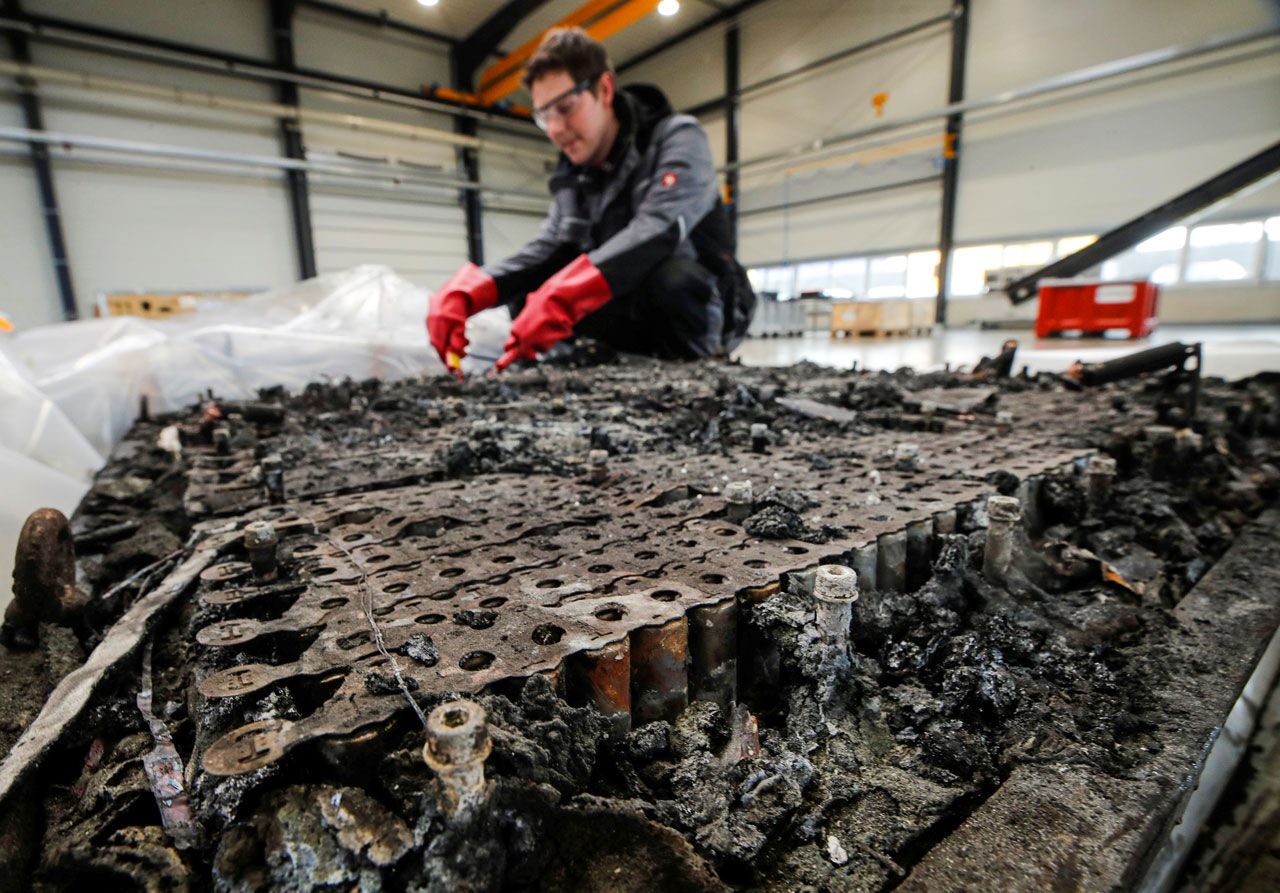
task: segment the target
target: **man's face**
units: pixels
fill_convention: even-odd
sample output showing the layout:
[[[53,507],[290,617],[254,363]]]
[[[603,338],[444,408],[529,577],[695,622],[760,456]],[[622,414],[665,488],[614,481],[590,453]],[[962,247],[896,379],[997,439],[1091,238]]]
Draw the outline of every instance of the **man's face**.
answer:
[[[596,82],[596,93],[589,88],[573,93],[576,83],[567,71],[553,71],[535,80],[531,86],[533,106],[546,114],[546,131],[549,138],[574,164],[601,164],[607,156],[609,148],[605,143],[610,134],[610,123],[612,119],[613,77],[610,73],[603,74]]]

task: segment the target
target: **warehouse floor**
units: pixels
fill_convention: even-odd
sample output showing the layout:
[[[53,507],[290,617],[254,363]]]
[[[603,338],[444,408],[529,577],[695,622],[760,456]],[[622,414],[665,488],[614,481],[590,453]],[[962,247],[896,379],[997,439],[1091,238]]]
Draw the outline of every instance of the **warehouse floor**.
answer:
[[[761,366],[787,365],[805,360],[828,366],[847,368],[856,361],[858,368],[895,369],[905,365],[920,369],[952,365],[972,366],[980,357],[997,354],[1006,338],[1020,341],[1017,368],[1028,365],[1035,371],[1063,372],[1076,359],[1094,362],[1174,341],[1205,343],[1205,374],[1234,379],[1266,369],[1280,369],[1280,325],[1251,325],[1165,324],[1146,339],[1038,339],[1027,329],[981,330],[969,327],[951,329],[920,338],[833,338],[825,333],[812,333],[797,337],[747,339],[735,355],[746,365]]]

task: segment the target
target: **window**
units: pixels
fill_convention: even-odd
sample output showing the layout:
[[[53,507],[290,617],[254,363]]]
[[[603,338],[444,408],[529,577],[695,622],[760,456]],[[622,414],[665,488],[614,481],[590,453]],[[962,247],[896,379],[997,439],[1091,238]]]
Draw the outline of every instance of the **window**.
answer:
[[[1265,225],[1260,221],[1198,226],[1191,231],[1187,255],[1186,282],[1234,281],[1252,279],[1256,276],[1255,266],[1258,259],[1258,244],[1263,235]]]
[[[827,262],[801,263],[796,270],[796,279],[795,288],[797,294],[815,292],[820,293],[825,291],[829,284],[831,263]]]
[[[1273,280],[1280,280],[1280,217],[1273,217],[1266,220],[1264,225],[1267,242],[1265,249],[1265,254],[1263,274],[1266,279]]]
[[[1097,240],[1098,237],[1091,235],[1076,236],[1066,237],[1058,240],[1057,245],[1057,257],[1060,258],[1074,253],[1091,244]]]
[[[1187,240],[1187,227],[1176,226],[1165,230],[1132,248],[1104,262],[1101,266],[1101,279],[1108,280],[1149,279],[1164,286],[1178,282],[1182,252]]]
[[[985,289],[985,275],[987,271],[1001,269],[1003,261],[1003,245],[994,244],[968,247],[956,249],[953,253],[950,277],[950,294],[958,296],[972,296],[981,295]]]
[[[831,295],[838,298],[861,298],[866,292],[867,259],[863,258],[852,258],[834,261],[831,266],[829,287]]]
[[[940,253],[935,250],[915,252],[907,255],[906,268],[906,296],[911,298],[924,297],[936,297],[938,293],[937,267],[940,261]]]
[[[906,293],[905,276],[907,269],[907,255],[895,255],[870,259],[867,295],[871,299],[904,297]]]
[[[1032,242],[1011,244],[1004,246],[1002,257],[1002,264],[1003,268],[1024,267],[1041,267],[1053,260],[1054,243],[1049,241]]]
[[[794,268],[787,266],[765,268],[764,273],[764,291],[774,293],[779,300],[788,300],[795,296],[794,283]]]

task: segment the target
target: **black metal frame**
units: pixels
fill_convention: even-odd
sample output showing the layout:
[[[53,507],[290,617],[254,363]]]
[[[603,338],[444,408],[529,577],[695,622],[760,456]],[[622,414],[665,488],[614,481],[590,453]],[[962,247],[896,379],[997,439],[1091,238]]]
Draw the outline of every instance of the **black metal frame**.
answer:
[[[1102,235],[1094,242],[1078,251],[1010,283],[1006,289],[1012,304],[1021,304],[1037,296],[1039,280],[1075,276],[1158,233],[1179,220],[1212,205],[1280,169],[1280,142],[1277,142],[1176,197]]]
[[[76,320],[79,314],[75,296],[59,205],[53,178],[48,148],[45,144],[29,143],[29,151],[40,197],[48,242],[64,320]],[[20,97],[26,129],[33,131],[44,131],[44,124],[41,106],[34,81],[19,77]],[[31,63],[30,48],[26,36],[12,31],[7,38],[15,61],[25,64]],[[0,9],[7,15],[22,15],[20,0],[4,0]]]
[[[456,90],[469,92],[474,88],[476,72],[488,57],[519,23],[528,15],[545,4],[548,0],[510,0],[465,38],[454,45],[451,52],[452,78]],[[471,262],[481,266],[484,262],[483,223],[483,204],[477,190],[463,190],[461,196],[465,215],[468,255]],[[478,182],[480,174],[478,153],[473,149],[461,147],[458,151],[459,170],[469,181]],[[458,116],[454,121],[455,132],[476,137],[478,130],[475,119]]]
[[[726,29],[724,51],[726,100],[725,104],[726,118],[726,158],[725,187],[730,237],[735,254],[738,237],[738,216],[739,172],[736,166],[739,159],[739,140],[741,104],[740,95],[741,56],[740,49],[740,30],[735,22]]]
[[[938,293],[935,308],[935,323],[946,326],[950,262],[954,246],[954,236],[959,178],[960,150],[963,114],[958,111],[947,117],[944,142],[939,238]],[[952,21],[951,63],[949,79],[948,102],[953,105],[963,101],[967,59],[969,11],[969,0],[956,0],[955,15]]]
[[[307,175],[304,170],[286,170],[286,182],[289,199],[299,278],[304,279],[314,278],[317,271]],[[293,26],[293,18],[297,5],[296,0],[271,0],[270,9],[272,40],[276,64],[288,70],[293,68],[295,61]],[[284,153],[289,159],[305,160],[306,155],[300,126],[296,120],[280,119],[279,128]],[[295,107],[299,105],[299,92],[296,84],[283,80],[276,88],[280,102]]]
[[[700,34],[709,29],[732,19],[749,9],[768,0],[744,0],[715,15],[711,16],[688,29],[675,35],[659,44],[616,66],[616,70],[620,75],[640,64]]]

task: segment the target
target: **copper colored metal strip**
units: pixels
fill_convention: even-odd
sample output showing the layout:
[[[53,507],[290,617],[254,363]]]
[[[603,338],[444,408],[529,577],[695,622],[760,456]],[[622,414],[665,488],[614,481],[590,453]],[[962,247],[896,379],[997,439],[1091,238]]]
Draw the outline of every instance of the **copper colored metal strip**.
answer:
[[[632,715],[635,726],[659,720],[674,722],[689,704],[689,631],[687,618],[681,617],[659,626],[636,629],[631,635],[631,663]]]
[[[690,683],[689,692],[690,699],[709,701],[717,704],[724,710],[730,710],[737,701],[738,628],[738,608],[735,600],[728,600],[719,604],[695,608],[689,614]]]
[[[631,650],[629,640],[625,638],[599,649],[580,653],[569,662],[567,683],[571,699],[592,705],[612,721],[615,732],[624,733],[631,728]]]

